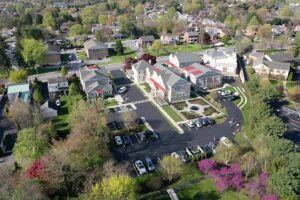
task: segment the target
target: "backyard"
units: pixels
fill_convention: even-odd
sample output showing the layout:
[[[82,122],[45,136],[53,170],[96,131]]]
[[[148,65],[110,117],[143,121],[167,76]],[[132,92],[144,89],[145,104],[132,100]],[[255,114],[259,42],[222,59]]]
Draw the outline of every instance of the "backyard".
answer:
[[[140,199],[164,200],[168,200],[170,199],[169,195],[165,191],[169,188],[174,188],[178,196],[181,200],[197,200],[201,199],[210,200],[246,200],[247,198],[246,196],[240,193],[228,190],[221,194],[218,192],[213,180],[211,179],[206,179],[197,167],[195,163],[191,163],[184,165],[181,177],[178,181],[168,186],[161,185],[162,187],[155,191],[156,187],[159,185],[157,181],[161,175],[159,171],[153,174],[137,177],[137,182],[144,188],[146,188],[152,192],[140,195]],[[152,186],[157,186],[153,188]]]
[[[111,61],[109,62],[110,64],[115,63],[124,63],[126,57],[136,57],[136,53],[132,50],[130,48],[126,48],[125,46],[124,53],[123,55],[111,55]]]
[[[76,53],[77,60],[83,60],[83,61],[88,59],[86,53],[83,51],[79,52]]]

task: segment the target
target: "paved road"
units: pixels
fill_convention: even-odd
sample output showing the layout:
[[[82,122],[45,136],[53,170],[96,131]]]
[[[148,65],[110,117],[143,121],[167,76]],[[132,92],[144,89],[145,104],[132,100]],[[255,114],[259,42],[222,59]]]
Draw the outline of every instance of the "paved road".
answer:
[[[215,139],[219,139],[220,137],[225,136],[229,138],[234,138],[232,133],[236,128],[229,125],[228,121],[233,118],[238,120],[242,126],[243,120],[242,114],[240,111],[232,102],[220,102],[226,107],[228,114],[228,119],[227,121],[222,124],[215,125],[198,129],[192,129],[191,131],[185,128],[185,134],[179,135],[154,106],[149,102],[136,104],[137,112],[138,117],[145,117],[154,130],[160,135],[160,139],[153,142],[139,143],[125,147],[121,147],[114,150],[114,154],[116,159],[121,161],[126,160],[133,161],[137,159],[142,159],[146,156],[149,156],[153,158],[167,154],[195,145],[203,145]],[[112,73],[114,77],[118,77],[113,81],[117,81],[118,85],[129,82],[121,71],[113,71]],[[109,122],[114,121],[120,121],[120,113],[111,113],[109,117]],[[127,96],[132,99],[136,98],[135,93],[128,93]]]

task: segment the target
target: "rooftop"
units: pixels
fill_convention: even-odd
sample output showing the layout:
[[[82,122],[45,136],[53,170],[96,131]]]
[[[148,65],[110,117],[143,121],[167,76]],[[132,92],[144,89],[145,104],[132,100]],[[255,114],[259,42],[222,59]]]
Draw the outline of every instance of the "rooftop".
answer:
[[[19,84],[9,85],[7,87],[7,92],[8,94],[12,94],[22,92],[29,92],[29,84],[27,83],[21,83],[23,84]]]

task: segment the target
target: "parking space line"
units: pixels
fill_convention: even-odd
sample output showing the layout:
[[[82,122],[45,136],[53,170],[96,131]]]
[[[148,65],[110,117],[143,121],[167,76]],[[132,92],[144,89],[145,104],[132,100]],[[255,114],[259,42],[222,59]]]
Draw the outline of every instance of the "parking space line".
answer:
[[[140,144],[141,142],[136,134],[134,134],[137,139]]]
[[[300,127],[300,122],[296,120],[289,118],[289,120],[293,121],[295,123],[299,124]]]
[[[292,125],[296,127],[298,128],[296,129],[300,128],[300,125],[297,125],[293,123],[289,123]]]
[[[137,170],[134,163],[132,164],[135,172],[136,172],[137,176],[141,176],[140,175]]]

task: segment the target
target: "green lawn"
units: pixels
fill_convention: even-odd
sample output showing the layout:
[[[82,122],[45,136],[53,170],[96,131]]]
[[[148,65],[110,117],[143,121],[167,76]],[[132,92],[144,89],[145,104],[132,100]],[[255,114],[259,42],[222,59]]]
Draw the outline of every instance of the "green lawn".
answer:
[[[202,200],[200,199],[207,200],[244,200],[249,199],[240,193],[228,190],[221,194],[218,192],[212,179],[198,180],[203,174],[198,170],[195,163],[191,163],[184,165],[180,180],[175,183],[171,185],[161,189],[160,191],[166,191],[167,188],[176,188],[179,199],[184,200]],[[162,195],[156,197],[152,195],[154,193],[147,193],[149,194],[139,196],[144,199],[159,200],[169,200],[170,198],[166,193],[162,193]],[[159,171],[158,173],[137,177],[137,182],[139,183],[148,182],[152,179],[160,175]]]
[[[110,99],[106,99],[104,102],[105,107],[109,107],[118,105],[118,103],[115,98],[108,98]]]
[[[174,110],[171,106],[166,105],[166,106],[161,107],[163,108],[165,112],[167,112],[170,117],[176,122],[179,122],[183,120]]]
[[[61,100],[61,107],[58,112],[58,116],[53,119],[52,120],[53,123],[57,131],[58,136],[64,138],[67,136],[70,130],[69,124],[68,121],[68,117],[70,110],[70,109],[67,102],[68,101],[67,97],[62,97]]]
[[[76,53],[77,60],[83,60],[83,61],[88,59],[86,53],[83,51],[79,52]]]
[[[52,68],[46,67],[48,68],[42,67],[38,67],[36,68],[28,68],[27,71],[28,75],[42,74],[45,73],[59,71],[59,69],[57,68],[50,67]]]
[[[132,50],[129,48],[125,48],[124,55],[119,55],[121,56],[115,55],[113,55],[109,58],[111,58],[111,61],[109,62],[110,64],[115,63],[124,63],[126,57],[136,57],[136,53]]]
[[[146,83],[141,85],[145,88],[143,89],[148,93],[152,92],[151,91],[151,86],[150,88],[149,84]]]

